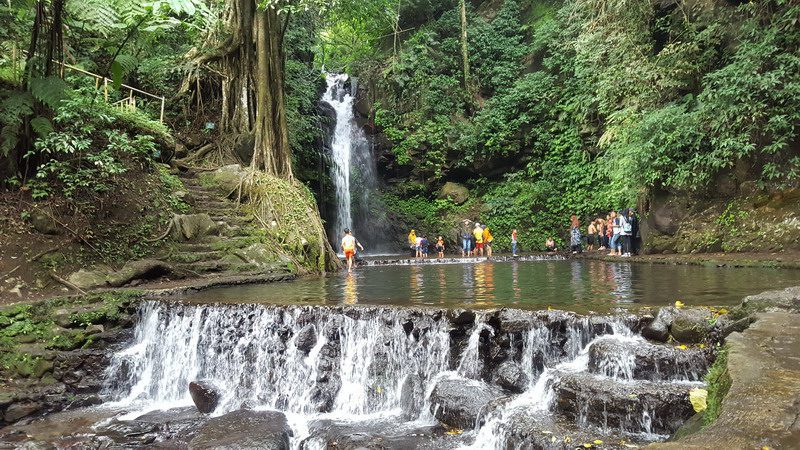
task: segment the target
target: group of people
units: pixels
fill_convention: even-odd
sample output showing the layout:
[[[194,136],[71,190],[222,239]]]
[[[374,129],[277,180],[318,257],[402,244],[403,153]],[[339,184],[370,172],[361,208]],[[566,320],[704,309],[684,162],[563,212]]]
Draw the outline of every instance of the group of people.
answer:
[[[640,235],[639,226],[639,219],[634,208],[627,208],[620,211],[612,211],[604,218],[598,217],[587,226],[586,242],[588,251],[601,250],[610,250],[609,256],[629,257],[637,252]],[[582,242],[582,234],[577,216],[571,216],[570,245],[572,253],[579,253],[583,251]]]
[[[416,232],[413,228],[408,235],[408,241],[412,250],[414,253],[416,258],[427,258],[430,250],[430,242],[426,236],[417,236]],[[438,236],[435,246],[435,249],[439,258],[444,258],[445,244],[442,236]]]
[[[462,257],[479,256],[483,256],[492,257],[492,250],[493,236],[488,226],[476,222],[473,228],[470,231],[469,224],[469,220],[464,220],[462,229],[459,235],[462,245],[461,251]],[[514,247],[516,244],[516,229],[512,234],[512,240]]]

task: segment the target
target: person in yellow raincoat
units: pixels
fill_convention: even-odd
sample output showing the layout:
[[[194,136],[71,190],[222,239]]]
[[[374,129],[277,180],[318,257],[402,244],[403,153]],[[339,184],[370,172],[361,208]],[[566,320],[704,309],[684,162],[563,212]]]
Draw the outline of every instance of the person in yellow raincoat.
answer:
[[[482,235],[484,244],[485,252],[487,257],[492,257],[492,245],[493,237],[488,226],[484,226],[483,233]]]
[[[414,229],[412,229],[409,234],[408,237],[408,242],[410,247],[416,256],[416,240],[417,238],[416,233]]]

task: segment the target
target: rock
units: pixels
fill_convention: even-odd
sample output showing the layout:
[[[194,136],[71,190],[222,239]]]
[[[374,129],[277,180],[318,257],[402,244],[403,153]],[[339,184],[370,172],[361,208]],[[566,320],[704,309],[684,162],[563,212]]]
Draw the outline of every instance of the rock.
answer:
[[[640,343],[633,343],[609,337],[597,341],[589,348],[589,372],[624,379],[649,380],[653,381],[664,380],[698,381],[704,377],[710,364],[711,357],[708,351],[694,347],[681,350],[672,345],[654,344],[644,341]]]
[[[800,285],[782,290],[767,291],[760,294],[745,297],[742,303],[742,307],[748,311],[753,312],[783,311],[796,312],[800,312]]]
[[[104,286],[106,287],[108,271],[104,269],[98,268],[91,270],[83,269],[83,268],[73,273],[67,278],[69,282],[82,289],[92,289]]]
[[[483,382],[467,379],[443,379],[436,384],[431,395],[431,411],[439,421],[451,427],[463,429],[473,429],[484,408],[491,402],[503,396],[502,391]]]
[[[249,449],[272,450],[289,450],[291,430],[283,413],[275,411],[260,411],[238,410],[219,417],[212,418],[199,429],[196,435],[189,443],[189,449],[193,450],[226,448],[240,450]]]
[[[154,259],[144,259],[126,263],[119,271],[111,273],[107,277],[107,282],[109,286],[116,287],[120,287],[125,285],[134,280],[141,280],[152,279],[172,273],[172,267],[168,264],[162,261]]]
[[[35,402],[23,402],[19,403],[12,403],[5,411],[3,418],[6,423],[13,423],[23,418],[31,415],[41,410],[43,406],[41,403]]]
[[[199,214],[175,215],[174,219],[174,227],[172,231],[173,237],[178,240],[193,240],[211,234],[217,230],[218,226],[210,217],[207,213],[201,213]]]
[[[84,331],[84,334],[88,336],[103,333],[105,330],[104,326],[99,324],[94,324],[86,327]]]
[[[49,372],[52,372],[54,366],[53,362],[45,359],[38,359],[34,365],[32,371],[31,376],[34,378],[40,378]]]
[[[189,391],[193,401],[198,410],[203,413],[210,413],[214,411],[218,404],[220,397],[219,389],[211,382],[204,380],[194,381],[189,383]]]
[[[650,433],[671,434],[681,426],[683,422],[695,413],[687,397],[691,385],[680,383],[662,383],[646,381],[637,381],[633,383],[624,383],[605,377],[600,377],[584,372],[575,373],[557,374],[557,381],[553,384],[556,397],[555,411],[574,421],[584,421],[592,425],[622,429],[632,432],[646,432],[646,425],[641,421],[646,411],[649,416]]]
[[[213,172],[203,174],[202,178],[209,180],[214,184],[221,193],[228,195],[238,190],[238,188],[244,175],[244,172],[241,166],[237,164],[231,164],[220,168]],[[248,148],[241,153],[249,153],[252,157],[252,148]],[[244,147],[252,147],[253,142],[248,142]],[[249,161],[250,158],[242,160]]]
[[[42,234],[55,235],[61,234],[62,228],[53,218],[53,217],[41,209],[35,208],[30,213],[30,217],[29,219],[34,229]]]
[[[438,198],[443,199],[449,199],[458,206],[466,202],[469,198],[470,194],[468,188],[460,184],[452,182],[446,182],[442,187],[438,195]]]
[[[673,338],[679,342],[684,343],[698,343],[704,341],[710,332],[713,326],[709,321],[713,318],[713,313],[709,310],[705,308],[687,308],[678,310],[673,320],[670,328],[670,332]]]
[[[533,324],[533,319],[531,313],[515,309],[504,309],[499,312],[500,328],[501,331],[511,333],[516,333],[526,331],[531,329]]]
[[[664,194],[660,195],[654,195],[651,201],[651,211],[648,218],[651,222],[653,228],[662,234],[670,236],[675,235],[681,224],[685,222],[685,218],[688,213],[688,208],[677,199]]]
[[[295,347],[303,353],[308,354],[312,348],[316,345],[317,341],[317,337],[316,328],[313,324],[307,324],[298,332],[295,338]]]
[[[524,391],[528,384],[529,379],[518,363],[511,361],[505,361],[496,369],[494,383],[509,391],[515,393],[520,393]]]
[[[652,322],[643,329],[641,333],[645,338],[660,342],[666,342],[669,336],[669,332],[670,326],[677,311],[676,307],[664,307],[659,309],[658,313]]]
[[[447,314],[450,321],[453,325],[470,325],[474,323],[476,316],[475,312],[470,310],[448,310]]]
[[[737,320],[732,320],[722,315],[718,320],[716,325],[719,330],[719,338],[724,339],[733,332],[742,332],[747,329],[754,320],[754,318],[748,316]]]
[[[424,387],[419,376],[415,375],[409,375],[404,381],[401,387],[400,400],[403,417],[409,420],[411,420],[419,416],[424,397]]]
[[[277,258],[277,257],[269,245],[262,243],[255,243],[237,252],[237,256],[243,258],[249,263],[258,265],[262,267],[266,266],[270,266],[274,264]]]

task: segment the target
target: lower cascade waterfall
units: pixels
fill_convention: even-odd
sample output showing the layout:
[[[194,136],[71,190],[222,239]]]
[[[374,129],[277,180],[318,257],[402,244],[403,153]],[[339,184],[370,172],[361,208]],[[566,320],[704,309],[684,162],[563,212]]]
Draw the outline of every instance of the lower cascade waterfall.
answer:
[[[543,436],[556,437],[563,426],[644,441],[662,439],[677,428],[688,413],[685,407],[672,404],[697,384],[703,372],[703,354],[679,353],[649,343],[631,330],[636,326],[632,316],[606,316],[584,317],[558,311],[531,312],[512,310],[473,312],[415,308],[280,306],[260,305],[195,305],[151,301],[142,303],[133,341],[114,355],[106,374],[106,396],[117,404],[143,411],[193,405],[187,384],[204,379],[219,389],[219,404],[211,415],[218,416],[244,408],[282,411],[290,420],[293,448],[324,448],[327,441],[318,424],[333,421],[357,424],[386,420],[408,433],[442,424],[463,430],[456,441],[440,441],[433,447],[504,448],[526,447]]]

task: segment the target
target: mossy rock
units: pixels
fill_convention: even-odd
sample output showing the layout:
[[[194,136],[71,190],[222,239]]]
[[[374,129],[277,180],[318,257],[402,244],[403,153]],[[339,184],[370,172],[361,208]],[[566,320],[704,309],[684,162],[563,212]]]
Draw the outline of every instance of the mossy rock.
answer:
[[[438,198],[443,199],[449,199],[457,205],[462,205],[469,199],[470,195],[468,188],[458,183],[452,182],[446,182],[440,190]]]
[[[702,308],[679,309],[672,321],[670,328],[670,333],[674,339],[682,343],[699,343],[704,341],[708,336],[713,326],[713,314],[709,309]]]

